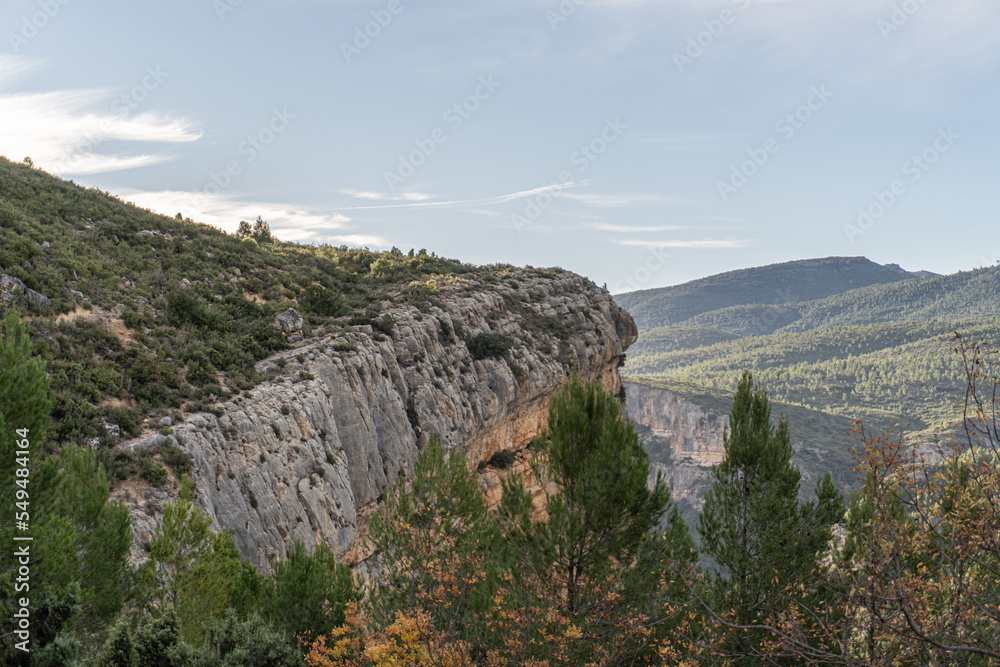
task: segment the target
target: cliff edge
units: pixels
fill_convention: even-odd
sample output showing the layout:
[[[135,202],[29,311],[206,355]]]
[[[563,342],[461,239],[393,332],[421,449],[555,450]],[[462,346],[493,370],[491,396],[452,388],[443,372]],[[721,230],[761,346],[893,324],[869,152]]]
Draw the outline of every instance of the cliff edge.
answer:
[[[346,563],[355,564],[366,558],[362,545],[366,516],[376,507],[386,486],[412,471],[417,455],[434,435],[449,449],[463,450],[473,468],[500,450],[521,451],[545,429],[550,399],[573,373],[623,395],[619,371],[626,348],[638,338],[632,317],[616,305],[609,293],[582,277],[557,269],[512,269],[452,278],[447,285],[436,286],[435,305],[413,306],[384,301],[380,307],[394,322],[389,336],[366,326],[345,327],[337,333],[301,341],[292,349],[258,363],[257,369],[271,378],[233,400],[217,404],[215,413],[197,413],[174,425],[171,439],[192,456],[196,503],[213,519],[213,528],[232,530],[241,555],[263,571],[297,539],[310,546],[325,540]],[[133,560],[141,561],[169,494],[153,488],[140,496],[120,490],[133,513]],[[480,476],[489,497],[499,484],[500,472],[488,468]]]

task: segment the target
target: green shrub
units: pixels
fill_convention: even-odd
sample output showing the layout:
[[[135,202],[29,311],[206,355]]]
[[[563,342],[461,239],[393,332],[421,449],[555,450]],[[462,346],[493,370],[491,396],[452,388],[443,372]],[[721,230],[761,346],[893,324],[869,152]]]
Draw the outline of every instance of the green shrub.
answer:
[[[162,466],[156,463],[151,456],[141,456],[139,463],[139,473],[141,477],[152,485],[157,487],[165,484],[169,477],[166,469]]]
[[[389,336],[393,335],[396,322],[395,320],[390,314],[386,313],[380,319],[372,321],[372,326],[374,330]]]
[[[159,445],[158,451],[164,463],[172,469],[180,476],[190,471],[193,467],[193,461],[190,454],[168,442]]]
[[[489,460],[489,465],[502,470],[506,470],[512,466],[516,459],[515,454],[509,450],[502,450],[495,452]]]
[[[508,337],[496,334],[488,333],[481,333],[474,336],[467,341],[467,346],[475,360],[490,358],[506,359],[512,346],[512,342]]]

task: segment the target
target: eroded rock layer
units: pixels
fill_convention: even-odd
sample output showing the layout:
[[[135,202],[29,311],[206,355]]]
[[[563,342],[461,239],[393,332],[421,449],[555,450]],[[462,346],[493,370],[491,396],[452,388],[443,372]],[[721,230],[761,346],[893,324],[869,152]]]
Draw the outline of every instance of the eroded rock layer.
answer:
[[[394,319],[391,337],[366,326],[345,327],[335,333],[308,338],[291,350],[257,364],[272,379],[218,407],[220,415],[198,412],[174,427],[173,440],[193,457],[196,503],[212,516],[214,528],[232,530],[242,555],[264,571],[297,538],[309,545],[328,541],[343,560],[354,564],[365,557],[358,535],[387,485],[411,471],[420,449],[435,435],[450,449],[461,449],[474,468],[500,450],[521,451],[544,430],[550,399],[572,374],[599,382],[610,392],[621,393],[620,365],[637,332],[631,316],[616,305],[607,291],[576,275],[558,270],[510,269],[430,287],[441,292],[420,306],[382,303],[382,310]],[[134,513],[134,558],[140,560],[168,495],[154,490],[143,497],[128,495]],[[492,494],[502,473],[488,468],[480,474],[484,490]]]

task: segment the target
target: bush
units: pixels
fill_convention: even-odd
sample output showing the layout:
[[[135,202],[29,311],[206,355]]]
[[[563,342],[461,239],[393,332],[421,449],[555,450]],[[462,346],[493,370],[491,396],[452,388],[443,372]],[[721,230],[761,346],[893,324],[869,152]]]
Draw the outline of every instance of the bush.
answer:
[[[161,445],[158,450],[164,463],[180,475],[190,471],[193,466],[193,461],[190,455],[186,451],[182,450],[168,442]]]
[[[474,336],[467,341],[467,346],[475,360],[490,358],[506,359],[512,346],[512,342],[508,337],[496,334],[486,333],[481,333]]]
[[[395,320],[390,314],[386,313],[380,319],[371,321],[373,329],[389,336],[393,335],[395,324]]]
[[[154,461],[151,456],[141,456],[139,464],[139,473],[141,477],[155,487],[163,486],[167,481],[169,477],[166,469]]]
[[[137,472],[137,465],[134,456],[117,447],[107,449],[103,449],[98,452],[98,459],[104,467],[110,481],[122,481],[131,477]]]
[[[501,450],[496,452],[495,452],[488,462],[490,466],[503,470],[510,468],[516,460],[515,454],[510,450]]]

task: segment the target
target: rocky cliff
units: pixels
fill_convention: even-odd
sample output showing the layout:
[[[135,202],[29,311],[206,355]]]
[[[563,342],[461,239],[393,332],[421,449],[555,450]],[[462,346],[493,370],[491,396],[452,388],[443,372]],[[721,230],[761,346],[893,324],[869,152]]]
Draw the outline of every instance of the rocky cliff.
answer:
[[[411,471],[418,453],[434,435],[448,448],[464,450],[472,467],[501,450],[521,451],[544,429],[550,398],[573,373],[620,394],[624,351],[638,337],[633,319],[616,305],[607,291],[578,276],[558,270],[512,269],[450,279],[427,306],[400,305],[397,298],[380,305],[395,322],[390,336],[372,330],[371,326],[344,326],[340,331],[300,341],[293,349],[258,364],[258,370],[272,378],[231,401],[219,404],[216,414],[195,413],[173,427],[172,439],[193,458],[196,501],[212,518],[214,528],[232,530],[242,555],[264,571],[297,538],[309,545],[326,540],[347,563],[362,561],[365,518],[377,505],[386,486]],[[119,490],[133,510],[135,538],[132,556],[140,560],[168,496],[166,489]],[[500,474],[487,467],[481,474],[483,489],[495,497]],[[132,448],[148,446],[155,438],[132,442]]]
[[[662,472],[674,498],[686,506],[689,522],[694,515],[691,510],[700,510],[705,492],[711,485],[710,468],[721,460],[724,453],[724,432],[728,428],[732,397],[723,397],[694,392],[686,395],[642,382],[626,381],[624,385],[628,414],[636,424],[643,444],[649,455],[654,472]],[[787,404],[772,401],[772,419],[776,421],[782,416],[788,417],[793,449],[793,461],[803,473],[799,497],[806,500],[813,496],[815,484],[828,471],[833,474],[835,482],[845,491],[851,489],[855,480],[851,467],[849,420]]]

